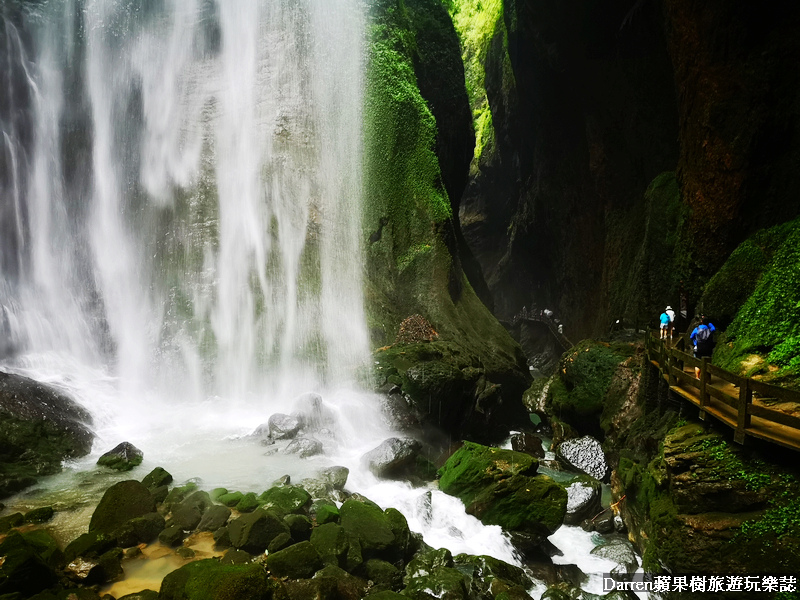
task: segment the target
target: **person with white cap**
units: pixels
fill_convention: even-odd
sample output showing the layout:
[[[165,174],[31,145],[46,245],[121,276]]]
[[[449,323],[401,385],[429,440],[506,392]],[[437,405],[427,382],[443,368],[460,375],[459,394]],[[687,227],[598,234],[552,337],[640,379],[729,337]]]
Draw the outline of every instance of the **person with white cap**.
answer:
[[[670,339],[672,339],[673,332],[675,319],[675,312],[669,304],[666,308],[665,313],[669,318],[668,329],[668,334]]]

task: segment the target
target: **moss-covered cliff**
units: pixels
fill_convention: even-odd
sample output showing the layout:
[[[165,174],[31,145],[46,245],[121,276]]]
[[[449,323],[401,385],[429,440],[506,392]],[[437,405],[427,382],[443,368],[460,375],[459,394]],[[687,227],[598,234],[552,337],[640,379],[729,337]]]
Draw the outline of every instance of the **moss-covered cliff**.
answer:
[[[438,333],[440,341],[458,346],[457,354],[466,358],[464,364],[447,364],[473,383],[463,389],[452,402],[474,406],[481,391],[475,385],[501,385],[504,408],[521,408],[520,397],[530,380],[522,351],[475,294],[463,271],[458,253],[458,229],[437,153],[438,123],[420,92],[415,66],[424,63],[415,26],[424,26],[444,14],[438,1],[414,2],[411,9],[402,1],[379,0],[372,3],[366,96],[364,237],[368,240],[366,255],[368,319],[375,347],[394,343],[401,321],[414,314],[423,315]],[[447,162],[450,185],[457,187],[457,160]],[[404,373],[410,365],[390,359],[387,371]],[[460,373],[468,365],[478,373]],[[461,161],[464,179],[469,163]],[[457,47],[452,47],[458,65]]]

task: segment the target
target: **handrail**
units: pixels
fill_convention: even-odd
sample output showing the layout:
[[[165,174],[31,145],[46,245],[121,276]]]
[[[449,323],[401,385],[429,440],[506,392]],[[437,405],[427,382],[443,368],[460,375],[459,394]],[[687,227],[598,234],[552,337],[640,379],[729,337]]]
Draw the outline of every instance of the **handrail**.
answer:
[[[785,442],[753,428],[752,416],[766,422],[791,428],[796,436],[796,444],[787,446],[800,449],[800,417],[785,413],[753,402],[754,394],[762,400],[776,399],[800,404],[800,392],[738,375],[711,364],[708,358],[699,359],[684,351],[689,344],[687,336],[681,336],[672,348],[650,330],[645,335],[645,350],[649,359],[659,370],[671,388],[678,388],[690,395],[690,400],[700,408],[700,417],[703,421],[709,413],[734,428],[734,440],[742,445],[747,434],[786,446]],[[709,405],[712,398],[736,409],[735,423],[727,420],[717,411],[711,411]],[[738,387],[738,396],[734,396],[711,384],[711,376]],[[685,372],[684,366],[700,368],[699,380]],[[689,388],[697,388],[699,397],[696,402]]]
[[[543,311],[533,311],[529,310],[524,306],[518,314],[513,317],[511,322],[513,327],[521,320],[527,320],[539,322],[545,324],[550,332],[554,336],[565,351],[573,346],[572,342],[562,333],[558,331],[558,326],[554,323],[553,319],[545,315]]]

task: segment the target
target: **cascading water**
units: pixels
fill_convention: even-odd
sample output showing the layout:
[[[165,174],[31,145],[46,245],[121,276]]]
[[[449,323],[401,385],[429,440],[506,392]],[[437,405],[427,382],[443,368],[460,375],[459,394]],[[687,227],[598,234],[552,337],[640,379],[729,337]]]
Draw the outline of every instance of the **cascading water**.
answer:
[[[70,360],[113,376],[122,398],[134,398],[140,416],[173,401],[200,401],[219,395],[228,406],[259,400],[266,407],[301,391],[349,381],[367,358],[359,253],[360,114],[363,19],[357,1],[280,2],[176,0],[160,2],[83,1],[39,4],[25,16],[33,38],[30,58],[13,24],[6,21],[7,56],[21,65],[20,84],[29,92],[33,138],[25,148],[13,123],[3,131],[9,185],[3,201],[12,207],[14,242],[3,244],[4,266],[20,265],[1,293],[11,337],[16,345],[13,363],[23,369],[58,372]]]
[[[419,506],[420,490],[378,482],[359,468],[359,457],[391,434],[372,397],[354,385],[369,356],[362,298],[360,235],[361,108],[364,19],[360,0],[54,0],[27,4],[12,18],[4,18],[5,95],[0,102],[2,134],[2,241],[0,245],[2,325],[7,341],[1,366],[66,388],[94,413],[98,438],[93,455],[77,467],[88,468],[101,452],[126,439],[145,451],[144,469],[161,464],[179,480],[199,476],[205,485],[260,492],[285,471],[298,479],[322,465],[336,463],[352,467],[349,487],[401,508],[418,527],[436,532],[430,542],[514,561],[512,550],[498,528],[483,528],[437,492],[426,507]],[[309,390],[321,391],[338,424],[316,463],[285,455],[264,457],[264,447],[242,438],[274,412],[290,412],[292,397]]]

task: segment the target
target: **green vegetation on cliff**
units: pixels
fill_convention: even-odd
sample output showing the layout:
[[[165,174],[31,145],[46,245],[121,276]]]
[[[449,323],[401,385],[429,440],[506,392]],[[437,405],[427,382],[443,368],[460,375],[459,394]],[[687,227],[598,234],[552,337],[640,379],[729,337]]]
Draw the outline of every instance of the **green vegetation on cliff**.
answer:
[[[739,246],[720,270],[709,282],[703,299],[705,312],[713,317],[719,314],[726,316],[738,308],[733,320],[721,338],[714,356],[714,362],[724,368],[749,375],[761,374],[776,382],[796,385],[800,374],[800,220],[795,220],[756,234]]]
[[[365,102],[365,179],[364,236],[370,240],[367,246],[367,311],[373,344],[380,346],[394,342],[400,323],[411,314],[420,314],[430,322],[443,340],[456,342],[477,356],[491,378],[499,373],[507,381],[514,380],[519,394],[527,386],[528,376],[521,350],[477,297],[465,277],[458,261],[451,207],[442,183],[439,165],[434,150],[437,132],[435,121],[419,91],[413,66],[416,47],[414,30],[403,2],[380,0],[372,4]]]

